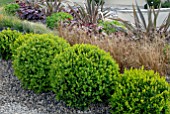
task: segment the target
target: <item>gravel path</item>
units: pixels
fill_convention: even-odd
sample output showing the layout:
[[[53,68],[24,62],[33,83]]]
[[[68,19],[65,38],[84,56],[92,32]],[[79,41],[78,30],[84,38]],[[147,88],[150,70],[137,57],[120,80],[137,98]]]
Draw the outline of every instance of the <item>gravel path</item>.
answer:
[[[79,110],[74,109],[66,106],[65,105],[64,103],[60,101],[60,102],[55,100],[55,94],[51,92],[48,93],[36,94],[32,91],[28,90],[24,90],[21,86],[21,85],[17,78],[13,74],[13,70],[11,66],[11,62],[9,60],[8,62],[4,61],[0,61],[0,114],[109,114],[108,110],[110,109],[108,107],[101,104],[93,105],[87,110],[83,112]]]
[[[11,61],[0,61],[0,114],[109,114],[109,107],[105,106],[101,104],[92,105],[89,109],[83,112],[79,110],[74,109],[66,106],[65,105],[64,103],[60,101],[60,102],[55,100],[55,94],[51,92],[46,93],[36,94],[32,91],[28,90],[24,90],[21,86],[20,82],[13,74],[13,70],[11,66]],[[168,78],[167,79],[170,83],[170,78]]]

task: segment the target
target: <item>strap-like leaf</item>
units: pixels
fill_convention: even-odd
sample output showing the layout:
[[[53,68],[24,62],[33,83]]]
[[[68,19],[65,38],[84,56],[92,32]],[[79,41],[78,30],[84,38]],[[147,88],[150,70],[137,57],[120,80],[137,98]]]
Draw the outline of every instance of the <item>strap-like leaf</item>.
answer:
[[[157,19],[160,11],[161,5],[160,3],[160,5],[157,12],[153,9],[154,19],[154,28],[156,28],[157,23]]]
[[[153,28],[152,17],[152,9],[149,8],[148,11],[148,25],[146,29],[147,34],[149,31],[150,33],[150,29]]]
[[[144,16],[141,11],[138,4],[137,5],[137,1],[135,0],[137,9],[140,16],[140,18],[143,23],[145,30],[147,28]]]
[[[138,29],[141,27],[139,23],[140,23],[136,10],[134,5],[132,5],[133,9],[133,12],[135,25]]]

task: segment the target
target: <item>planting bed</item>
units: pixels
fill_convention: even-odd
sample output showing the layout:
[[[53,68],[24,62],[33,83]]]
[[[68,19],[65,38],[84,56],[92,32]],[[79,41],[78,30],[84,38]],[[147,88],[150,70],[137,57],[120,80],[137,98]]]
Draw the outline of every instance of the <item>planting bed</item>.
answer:
[[[145,18],[143,24],[136,18],[135,23],[139,23],[134,26],[125,21],[118,19],[118,8],[110,8],[109,12],[99,9],[94,9],[97,4],[91,3],[87,0],[87,9],[80,6],[76,8],[69,6],[69,11],[67,8],[62,10],[52,10],[48,13],[34,7],[21,2],[19,3],[20,9],[15,8],[11,10],[11,7],[19,4],[6,5],[3,12],[0,7],[0,114],[96,114],[143,113],[170,113],[169,101],[170,91],[168,81],[170,84],[170,53],[169,38],[170,12],[166,21],[165,25],[159,28],[153,24],[152,19],[147,23]],[[139,18],[134,8],[134,17]],[[37,11],[41,11],[42,15],[37,15]],[[144,24],[146,30],[141,29]],[[16,14],[20,19],[13,17]],[[109,17],[116,18],[112,21]],[[164,77],[159,77],[166,75],[166,82]],[[44,22],[40,24],[34,22]],[[54,12],[58,15],[53,16]],[[150,18],[153,12],[150,12]],[[140,13],[140,8],[137,7]],[[85,12],[83,14],[78,12]]]

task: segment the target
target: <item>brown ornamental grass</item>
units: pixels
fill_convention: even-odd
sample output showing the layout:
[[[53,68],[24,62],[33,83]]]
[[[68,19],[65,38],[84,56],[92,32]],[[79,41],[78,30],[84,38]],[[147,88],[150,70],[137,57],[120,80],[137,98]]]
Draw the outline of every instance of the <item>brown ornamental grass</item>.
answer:
[[[126,67],[126,69],[133,68],[139,68],[143,66],[144,66],[145,69],[151,69],[155,71],[155,72],[159,72],[162,75],[167,75],[170,68],[170,63],[169,65],[170,59],[170,55],[169,57],[170,52],[170,48],[165,40],[165,38],[162,38],[161,35],[155,33],[154,36],[154,40],[152,35],[152,39],[148,36],[143,33],[141,33],[142,37],[139,38],[133,35],[134,34],[128,35],[130,34],[126,35],[123,33],[117,33],[107,36],[109,35],[98,34],[88,33],[87,31],[80,29],[77,27],[62,27],[60,26],[58,32],[59,30],[59,35],[67,40],[71,45],[78,44],[89,44],[96,45],[102,49],[110,53],[112,57],[116,60],[119,65],[122,73]]]

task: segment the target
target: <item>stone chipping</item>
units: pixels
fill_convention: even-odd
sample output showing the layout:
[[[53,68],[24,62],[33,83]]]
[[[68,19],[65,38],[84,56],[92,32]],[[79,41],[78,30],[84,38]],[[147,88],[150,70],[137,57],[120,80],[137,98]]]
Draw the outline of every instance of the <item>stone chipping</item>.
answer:
[[[61,101],[57,101],[55,98],[55,94],[52,92],[37,94],[30,90],[27,90],[23,89],[20,82],[17,78],[13,73],[12,65],[11,61],[0,61],[0,114],[109,114],[109,107],[104,105],[105,104],[99,104],[91,105],[86,111],[82,111],[80,110],[68,107]]]

